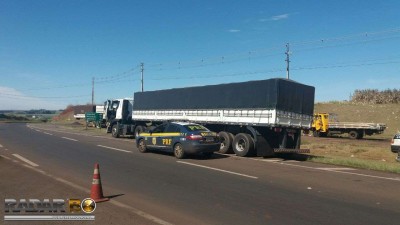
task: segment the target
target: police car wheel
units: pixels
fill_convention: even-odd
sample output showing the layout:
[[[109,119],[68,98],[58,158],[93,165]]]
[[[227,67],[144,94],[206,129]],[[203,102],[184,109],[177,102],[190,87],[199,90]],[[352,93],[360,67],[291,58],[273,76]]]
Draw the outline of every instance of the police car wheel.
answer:
[[[142,139],[139,141],[138,148],[139,152],[144,153],[148,152],[147,151],[146,145],[144,139]]]
[[[185,153],[181,144],[180,143],[176,143],[178,144],[175,144],[174,149],[174,156],[179,159],[183,159],[185,157]]]

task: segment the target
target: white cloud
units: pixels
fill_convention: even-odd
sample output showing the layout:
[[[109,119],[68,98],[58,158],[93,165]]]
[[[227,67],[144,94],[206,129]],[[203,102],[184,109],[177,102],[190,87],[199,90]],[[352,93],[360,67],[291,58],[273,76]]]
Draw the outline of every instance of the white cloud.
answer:
[[[241,31],[242,30],[235,29],[231,29],[227,31],[231,33],[236,33]]]
[[[289,18],[289,14],[280,14],[282,15],[278,15],[271,17],[271,20],[275,21],[279,20],[288,19]]]
[[[267,18],[259,19],[259,22],[276,21],[283,20],[285,19],[288,19],[290,15],[289,13],[285,13],[287,14],[276,15],[269,18]]]
[[[18,91],[13,88],[7,87],[0,87],[0,110],[19,110],[42,109],[62,109],[66,105],[60,102],[49,101],[35,97],[31,97],[22,93]]]

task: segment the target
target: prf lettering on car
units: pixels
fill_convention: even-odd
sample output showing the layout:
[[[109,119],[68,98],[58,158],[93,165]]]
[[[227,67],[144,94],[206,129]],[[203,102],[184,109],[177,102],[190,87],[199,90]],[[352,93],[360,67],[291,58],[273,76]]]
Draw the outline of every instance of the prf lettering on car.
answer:
[[[162,139],[162,144],[165,145],[171,145],[172,139]]]

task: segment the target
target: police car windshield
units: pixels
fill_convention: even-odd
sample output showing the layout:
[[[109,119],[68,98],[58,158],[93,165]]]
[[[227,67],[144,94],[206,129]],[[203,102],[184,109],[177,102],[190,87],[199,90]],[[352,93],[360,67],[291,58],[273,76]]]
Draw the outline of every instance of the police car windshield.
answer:
[[[188,125],[184,125],[185,128],[189,131],[209,131],[208,129],[201,125],[195,124],[190,124]]]

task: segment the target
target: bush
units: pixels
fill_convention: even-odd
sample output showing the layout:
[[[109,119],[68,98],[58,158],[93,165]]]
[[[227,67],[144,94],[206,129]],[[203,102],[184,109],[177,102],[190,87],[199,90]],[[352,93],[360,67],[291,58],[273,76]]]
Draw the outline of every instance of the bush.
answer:
[[[351,97],[351,101],[354,102],[359,103],[363,103],[382,104],[393,103],[395,104],[400,103],[400,90],[394,89],[389,89],[382,91],[380,91],[376,89],[367,89],[363,90],[355,90],[353,95]]]

